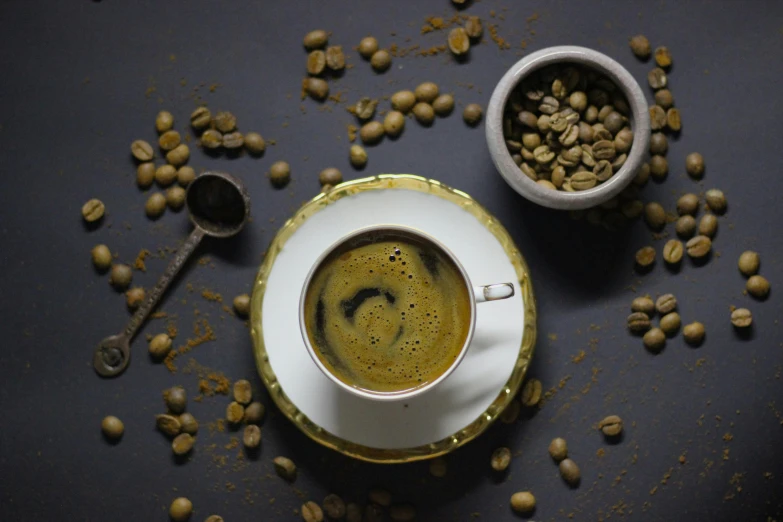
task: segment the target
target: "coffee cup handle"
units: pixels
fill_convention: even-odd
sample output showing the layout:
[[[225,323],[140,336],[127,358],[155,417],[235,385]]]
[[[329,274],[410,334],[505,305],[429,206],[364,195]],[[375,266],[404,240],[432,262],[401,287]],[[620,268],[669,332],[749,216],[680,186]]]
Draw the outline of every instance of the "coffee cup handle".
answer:
[[[473,288],[476,302],[478,303],[506,299],[515,295],[515,286],[511,283],[502,283],[483,286],[477,286]]]

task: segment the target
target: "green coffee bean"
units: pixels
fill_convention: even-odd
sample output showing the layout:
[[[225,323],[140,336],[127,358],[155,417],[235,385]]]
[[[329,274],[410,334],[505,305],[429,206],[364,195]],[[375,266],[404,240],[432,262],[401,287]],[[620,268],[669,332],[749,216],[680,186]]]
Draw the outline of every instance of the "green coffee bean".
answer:
[[[568,457],[568,452],[566,440],[558,437],[552,440],[548,448],[549,454],[557,463]]]
[[[236,296],[233,300],[233,306],[235,311],[239,316],[244,317],[248,317],[250,310],[250,296],[245,293]]]
[[[581,475],[579,468],[573,460],[569,458],[566,458],[559,463],[559,470],[563,479],[572,487],[578,485]]]
[[[716,216],[712,214],[705,214],[701,219],[699,223],[698,230],[699,234],[710,238],[714,237],[717,231],[718,224],[718,220]]]
[[[156,192],[149,196],[145,204],[145,212],[148,217],[152,219],[155,219],[159,217],[164,213],[167,203],[164,194]]]
[[[193,415],[186,412],[179,415],[178,419],[181,427],[181,431],[188,434],[193,435],[197,433],[199,425],[197,421]]]
[[[552,190],[557,190],[557,188],[551,181],[544,179],[539,179],[535,182],[539,185],[547,189]]]
[[[692,237],[695,231],[696,227],[696,222],[694,217],[687,214],[682,216],[676,221],[675,226],[675,230],[678,236],[685,239]]]
[[[313,99],[318,101],[322,101],[326,99],[329,93],[329,87],[327,82],[320,78],[310,77],[303,80],[303,86],[306,93]]]
[[[664,332],[659,328],[652,328],[643,336],[643,344],[648,350],[654,353],[660,352],[664,347],[666,338]]]
[[[175,437],[180,434],[182,430],[182,426],[178,416],[167,414],[156,415],[156,426],[159,431],[170,437]]]
[[[656,252],[654,248],[650,246],[645,246],[638,250],[635,255],[636,264],[642,268],[648,268],[655,262]]]
[[[141,304],[144,300],[146,294],[144,289],[140,287],[136,287],[129,289],[126,293],[126,305],[130,311],[135,311]]]
[[[654,98],[657,105],[664,109],[668,109],[672,107],[674,103],[673,96],[670,90],[666,89],[662,89],[655,92]]]
[[[340,171],[336,168],[328,168],[321,171],[319,175],[319,181],[321,185],[330,185],[334,186],[342,182],[342,175]]]
[[[235,131],[223,135],[223,147],[231,151],[235,151],[243,147],[244,143],[244,138],[241,132]]]
[[[594,187],[597,183],[598,180],[596,176],[593,172],[585,171],[577,172],[571,176],[571,186],[574,190],[578,191],[587,190]]]
[[[147,188],[152,185],[156,168],[152,162],[145,162],[139,164],[137,168],[137,179],[136,177],[137,185],[141,188]]]
[[[434,121],[435,117],[434,109],[430,104],[423,102],[419,102],[414,106],[412,111],[417,121],[421,124],[425,126],[431,125]]]
[[[190,117],[191,125],[194,129],[199,130],[206,129],[210,125],[212,118],[211,113],[208,108],[204,107],[199,107],[193,111]]]
[[[245,408],[244,419],[243,419],[246,424],[260,424],[261,420],[262,420],[265,413],[265,408],[263,404],[257,401],[251,403]]]
[[[654,179],[658,181],[663,181],[666,177],[668,173],[668,163],[664,156],[658,155],[653,155],[650,160],[650,172]]]
[[[618,112],[612,107],[612,109],[606,117],[603,122],[603,123],[606,128],[610,133],[615,134],[621,130],[625,124],[625,120],[622,115]],[[600,119],[600,112],[599,117]]]
[[[97,222],[99,220],[104,216],[105,211],[105,207],[102,201],[94,198],[86,202],[81,209],[83,218],[86,222],[91,223]]]
[[[679,132],[681,129],[681,118],[680,114],[679,109],[672,107],[667,110],[666,114],[667,120],[667,126],[671,131],[675,132]]]
[[[122,264],[113,264],[110,271],[109,280],[109,284],[117,290],[122,291],[126,290],[130,285],[132,281],[132,270],[128,265]]]
[[[180,456],[184,455],[190,452],[194,444],[194,439],[190,434],[186,433],[181,433],[173,439],[171,446],[174,454]]]
[[[436,115],[443,117],[451,113],[454,107],[454,99],[452,95],[448,94],[442,94],[437,97],[432,103],[432,107]]]
[[[539,119],[536,115],[531,112],[526,111],[522,111],[517,115],[519,120],[522,124],[532,128],[538,128],[538,123]]]
[[[639,169],[636,176],[633,181],[634,185],[638,186],[642,186],[646,184],[649,178],[650,174],[650,167],[649,163],[644,163]]]
[[[236,401],[232,401],[226,408],[226,420],[231,424],[239,424],[244,418],[244,407]]]
[[[164,402],[171,413],[179,414],[185,411],[187,400],[187,395],[184,389],[180,386],[175,386],[164,391],[163,394]]]
[[[770,290],[770,284],[767,279],[760,275],[753,275],[747,280],[746,287],[747,292],[758,299],[762,299],[766,298]]]
[[[709,189],[705,194],[705,199],[707,204],[710,209],[717,214],[723,214],[726,210],[727,206],[727,202],[726,198],[724,194],[721,190],[715,189]]]
[[[180,144],[166,154],[166,158],[167,162],[175,167],[179,167],[183,165],[188,161],[190,154],[188,146],[184,144]]]
[[[654,230],[659,230],[663,228],[666,223],[666,213],[662,206],[656,202],[650,202],[645,205],[645,219],[649,227]]]
[[[353,167],[360,169],[364,167],[367,163],[368,158],[365,150],[361,146],[357,145],[352,145],[350,148],[350,162]]]
[[[110,268],[112,261],[112,255],[108,247],[102,243],[94,247],[91,251],[91,256],[93,264],[98,271],[104,271]]]
[[[319,49],[318,50],[314,50],[309,53],[306,64],[306,69],[309,75],[320,76],[326,68],[326,53]]]
[[[758,273],[760,265],[760,259],[759,254],[753,251],[744,251],[740,256],[738,262],[738,267],[741,273],[746,276],[752,276]]]
[[[672,65],[672,57],[670,52],[667,47],[661,46],[656,48],[654,54],[656,63],[661,67],[666,68]]]
[[[475,103],[471,103],[466,106],[463,111],[463,119],[468,125],[473,126],[477,125],[481,120],[483,113],[481,106]]]
[[[655,90],[662,89],[667,86],[667,77],[665,71],[662,69],[657,67],[649,71],[647,76],[650,87]]]
[[[103,418],[101,424],[101,428],[102,432],[107,439],[115,441],[121,438],[124,433],[124,425],[122,421],[115,416],[110,415]]]
[[[731,316],[731,322],[735,327],[740,328],[746,328],[751,326],[752,322],[752,314],[749,309],[743,308],[739,308],[732,311]]]
[[[698,210],[699,204],[699,199],[697,195],[692,193],[688,193],[680,197],[677,202],[677,210],[678,214],[683,215],[689,214],[694,216]]]
[[[478,16],[469,16],[465,24],[465,30],[468,36],[472,39],[477,39],[481,37],[483,33],[483,28],[481,20]]]
[[[342,519],[346,514],[346,505],[342,498],[334,494],[327,495],[322,503],[323,510],[330,519]]]
[[[711,250],[711,240],[708,236],[698,235],[688,240],[686,244],[686,251],[689,256],[694,259],[699,259],[708,255]]]
[[[287,185],[290,180],[291,174],[290,167],[288,163],[284,161],[277,161],[270,167],[269,174],[269,179],[273,185],[279,188]]]
[[[462,56],[468,53],[470,46],[470,39],[465,29],[461,27],[455,27],[449,33],[447,43],[450,51],[456,56]]]
[[[372,68],[377,72],[384,72],[390,68],[391,62],[391,56],[388,51],[384,50],[379,50],[374,53],[371,58],[370,61]]]
[[[644,60],[648,59],[651,53],[651,47],[648,39],[643,35],[636,35],[630,39],[629,43],[632,51],[635,56],[640,59]]]
[[[512,455],[510,449],[505,447],[502,447],[495,450],[492,455],[490,463],[493,470],[500,472],[505,471],[508,467],[510,463]]]
[[[631,219],[635,219],[641,216],[644,209],[644,205],[642,201],[638,200],[632,200],[623,202],[621,208],[621,212],[626,218]]]
[[[191,501],[184,497],[179,497],[172,502],[169,509],[169,517],[175,522],[184,522],[188,520],[192,514],[193,506]]]
[[[663,257],[665,262],[673,265],[679,263],[682,259],[684,251],[683,245],[681,241],[674,239],[668,241],[664,246],[663,251]]]
[[[668,142],[666,136],[660,132],[656,132],[651,134],[650,138],[649,147],[649,151],[651,155],[666,155],[668,148]]]
[[[393,94],[390,101],[393,109],[404,114],[410,112],[416,103],[416,95],[411,91],[405,90],[403,91],[399,91]]]
[[[180,186],[186,187],[195,179],[196,175],[195,170],[191,167],[186,165],[181,167],[177,171],[177,181]]]
[[[273,462],[276,473],[282,478],[292,483],[296,479],[297,469],[293,461],[285,457],[279,456],[273,459]]]
[[[694,322],[687,325],[683,328],[683,335],[685,340],[689,345],[696,346],[702,343],[705,336],[705,328],[703,324],[699,322]]]
[[[216,130],[211,129],[207,129],[202,133],[200,141],[202,147],[212,150],[217,149],[221,147],[223,142],[223,135]]]
[[[692,177],[698,179],[702,177],[704,173],[705,169],[704,159],[702,155],[696,152],[687,155],[685,160],[686,172]]]
[[[655,307],[657,312],[662,316],[672,312],[677,308],[677,301],[674,295],[669,293],[659,296],[655,303]]]
[[[653,106],[649,108],[651,126],[651,130],[656,131],[662,130],[666,127],[667,121],[666,114],[665,110],[661,107],[657,105],[653,105]]]
[[[155,125],[157,132],[162,134],[172,129],[174,120],[173,121],[173,116],[170,112],[166,111],[161,111],[156,115]]]
[[[669,337],[673,337],[679,329],[681,324],[681,320],[680,315],[676,312],[671,312],[660,318],[659,324],[659,328]]]
[[[375,111],[378,104],[378,100],[367,97],[362,97],[356,104],[354,108],[355,115],[361,120],[367,120],[373,117]]]
[[[169,151],[173,149],[181,143],[181,137],[179,133],[175,130],[168,130],[162,134],[159,138],[159,147],[165,151]]]
[[[633,312],[628,316],[627,320],[627,324],[628,328],[632,333],[637,334],[642,334],[647,331],[651,328],[651,323],[649,318],[647,314],[643,312]]]
[[[325,47],[328,41],[328,35],[326,31],[322,30],[313,30],[306,34],[303,41],[304,47],[309,50],[322,48]]]
[[[536,504],[536,500],[533,494],[528,491],[515,492],[511,497],[510,502],[511,507],[514,512],[523,514],[532,512],[535,508]]]
[[[374,144],[379,142],[384,135],[384,126],[380,122],[372,121],[362,126],[359,133],[360,138],[364,144]]]
[[[149,352],[154,358],[159,359],[163,358],[171,350],[172,340],[165,332],[154,336],[149,343]]]
[[[243,442],[244,446],[248,449],[257,449],[261,442],[261,430],[257,425],[251,424],[245,427],[243,435]]]
[[[371,36],[369,36],[362,39],[359,44],[358,49],[359,54],[364,58],[368,60],[378,51],[379,45],[377,39]]]
[[[177,178],[177,170],[173,165],[165,164],[158,167],[155,172],[155,181],[162,187],[166,187],[172,184]]]
[[[631,306],[631,310],[634,312],[640,312],[645,314],[648,316],[653,316],[656,310],[655,308],[655,304],[651,298],[647,296],[639,297],[633,299]]]
[[[619,416],[615,415],[610,415],[601,420],[598,424],[598,429],[607,437],[614,437],[618,436],[622,432],[623,426],[622,420]]]
[[[150,161],[154,158],[154,152],[151,145],[147,142],[143,140],[134,140],[131,145],[131,152],[134,158],[141,162]]]

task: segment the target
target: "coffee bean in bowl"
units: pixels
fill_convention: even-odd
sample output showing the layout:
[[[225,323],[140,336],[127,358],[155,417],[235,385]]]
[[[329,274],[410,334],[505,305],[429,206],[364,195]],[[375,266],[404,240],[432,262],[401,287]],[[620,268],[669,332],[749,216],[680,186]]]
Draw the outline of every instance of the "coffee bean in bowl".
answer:
[[[486,136],[491,155],[496,167],[512,188],[531,201],[552,208],[574,210],[594,207],[614,198],[635,178],[647,152],[650,134],[649,113],[644,94],[636,81],[620,64],[599,52],[582,47],[563,46],[544,49],[524,58],[512,66],[499,82],[491,98],[486,115]],[[550,181],[557,190],[538,181]],[[512,155],[519,155],[523,160],[517,163]],[[514,151],[518,143],[523,144],[518,153]]]

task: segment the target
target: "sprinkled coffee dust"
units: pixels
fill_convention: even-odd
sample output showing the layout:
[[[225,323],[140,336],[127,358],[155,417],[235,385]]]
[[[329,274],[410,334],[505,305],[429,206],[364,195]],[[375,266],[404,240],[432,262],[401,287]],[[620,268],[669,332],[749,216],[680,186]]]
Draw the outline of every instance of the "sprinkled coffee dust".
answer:
[[[171,350],[164,359],[164,363],[168,370],[173,373],[177,372],[177,367],[173,361],[178,356],[190,352],[193,348],[206,342],[215,340],[216,338],[212,327],[205,318],[198,318],[194,323],[194,336],[186,340],[185,344],[180,346],[175,350]]]

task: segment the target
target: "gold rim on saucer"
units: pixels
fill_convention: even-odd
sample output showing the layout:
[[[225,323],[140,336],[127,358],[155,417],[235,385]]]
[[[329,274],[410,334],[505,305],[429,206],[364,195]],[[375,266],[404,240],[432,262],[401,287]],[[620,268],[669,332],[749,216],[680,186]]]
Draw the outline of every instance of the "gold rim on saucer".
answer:
[[[344,455],[375,463],[403,463],[432,458],[448,453],[474,439],[488,428],[517,394],[533,354],[536,336],[536,307],[527,264],[505,228],[482,206],[465,193],[447,186],[437,181],[410,174],[382,174],[343,183],[305,203],[280,229],[272,241],[254,282],[251,303],[251,332],[258,371],[273,400],[284,414],[311,439]],[[378,449],[347,441],[325,430],[314,423],[291,402],[280,385],[269,361],[264,342],[261,322],[263,301],[268,277],[277,256],[288,239],[296,232],[303,222],[327,206],[345,197],[371,190],[404,189],[432,194],[458,205],[477,219],[501,244],[516,272],[525,311],[524,331],[518,357],[512,374],[488,409],[463,429],[439,441],[422,446],[399,449]]]

